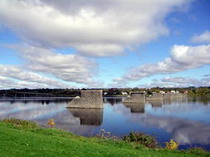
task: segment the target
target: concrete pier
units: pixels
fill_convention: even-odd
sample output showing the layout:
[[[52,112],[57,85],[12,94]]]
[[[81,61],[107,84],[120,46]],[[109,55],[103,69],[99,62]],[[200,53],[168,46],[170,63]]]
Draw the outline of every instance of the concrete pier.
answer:
[[[102,90],[82,90],[81,93],[81,97],[76,97],[68,104],[67,108],[87,108],[92,109],[90,108],[94,109],[103,108],[103,99]]]
[[[163,95],[160,93],[153,93],[151,96],[147,97],[146,96],[146,101],[159,101],[163,99]]]
[[[151,95],[147,97],[145,97],[145,94],[141,92],[133,92],[130,94],[131,95],[127,97],[121,102],[126,103],[143,103],[147,101],[150,102],[154,101],[155,102],[162,102],[166,100],[170,100],[187,98],[188,95],[183,93],[164,93],[166,94],[158,93],[154,93]],[[156,106],[161,106],[159,105],[158,105]]]
[[[187,97],[187,94],[181,93],[165,93],[163,96],[164,99],[168,99],[181,98]]]
[[[131,102],[134,103],[145,102],[145,94],[140,92],[132,92],[130,96],[131,97],[127,97],[122,101],[125,102],[129,102],[127,103]]]

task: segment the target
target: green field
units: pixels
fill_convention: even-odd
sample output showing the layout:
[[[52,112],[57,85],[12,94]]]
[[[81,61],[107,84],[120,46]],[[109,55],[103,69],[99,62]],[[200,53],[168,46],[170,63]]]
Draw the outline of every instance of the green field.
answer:
[[[126,157],[132,157],[136,156],[143,157],[172,157],[179,156],[183,157],[198,156],[210,156],[210,154],[206,152],[198,151],[190,152],[189,150],[187,151],[170,150],[162,149],[150,149],[138,144],[119,140],[115,140],[98,138],[77,136],[64,131],[59,130],[54,128],[52,129],[42,128],[35,125],[25,124],[15,124],[0,122],[0,157],[14,157],[35,156],[39,157],[44,156],[59,156],[57,157],[66,156],[73,157],[80,156],[89,157],[95,156]]]

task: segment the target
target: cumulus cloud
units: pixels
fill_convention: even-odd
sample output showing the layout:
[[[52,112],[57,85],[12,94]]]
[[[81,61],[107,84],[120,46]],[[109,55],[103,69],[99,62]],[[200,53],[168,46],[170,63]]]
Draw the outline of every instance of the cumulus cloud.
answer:
[[[27,88],[31,89],[38,88],[58,88],[54,85],[51,85],[42,83],[38,83],[25,81],[19,81],[21,80],[16,81],[10,78],[6,77],[4,78],[6,79],[2,79],[0,76],[0,83],[1,81],[0,88],[1,89],[5,89],[18,88],[16,89],[21,88]],[[64,88],[63,85],[62,87]],[[67,88],[67,85],[66,86]]]
[[[108,84],[107,87],[116,88],[127,88],[128,87],[127,84],[127,80],[126,80],[123,78],[116,78],[112,80],[112,83]]]
[[[146,83],[142,83],[138,85],[138,87],[145,88],[160,87],[174,88],[177,87],[186,87],[179,84],[172,82],[165,82],[161,80],[155,79],[154,79],[151,81]]]
[[[0,88],[68,88],[73,87],[66,83],[64,83],[59,80],[49,78],[33,72],[29,71],[23,70],[19,67],[6,65],[0,65],[0,79],[1,83]]]
[[[177,77],[173,77],[169,76],[171,77],[165,77],[159,80],[157,79],[155,79],[148,83],[140,84],[139,85],[140,87],[144,87],[148,88],[155,87],[183,87],[196,86],[194,87],[203,86],[210,86],[210,78],[206,78],[198,79],[193,78]]]
[[[170,53],[170,57],[167,58],[157,63],[151,64],[146,64],[139,66],[141,67],[134,68],[132,69],[121,78],[119,78],[112,81],[117,82],[118,82],[118,80],[126,82],[127,81],[134,81],[142,79],[142,78],[158,74],[167,74],[174,73],[186,70],[191,69],[197,68],[207,64],[210,64],[210,45],[190,46],[178,45],[174,45],[176,46],[173,46]]]
[[[6,77],[4,77],[0,76],[0,83],[1,81],[0,86],[1,89],[8,88],[8,86],[13,85],[15,84],[15,82],[11,80],[10,80]],[[18,85],[14,85],[16,86]],[[14,88],[14,87],[13,86],[13,88]]]
[[[166,82],[175,83],[179,85],[180,86],[206,86],[210,85],[210,78],[196,79],[192,78],[176,77],[166,77],[160,80],[163,82]]]
[[[191,41],[194,43],[210,43],[210,31],[206,31],[201,34],[198,34],[192,37]]]
[[[204,77],[210,77],[210,74],[206,74],[204,75],[202,76]]]
[[[170,12],[178,8],[181,8],[188,4],[191,0],[152,0],[148,1],[138,0],[109,0],[105,1],[99,0],[67,0],[52,1],[50,0],[15,0],[11,1],[5,0],[0,0],[0,22],[6,27],[17,33],[25,41],[47,47],[72,47],[82,54],[94,56],[110,56],[123,54],[126,48],[134,47],[152,40],[162,35],[166,35],[169,31],[164,24],[164,17]]]
[[[20,56],[25,59],[26,63],[25,69],[26,68],[33,71],[46,73],[50,74],[59,79],[61,79],[65,81],[86,84],[91,83],[93,82],[92,78],[95,73],[96,75],[97,69],[97,64],[93,60],[77,55],[72,54],[68,54],[66,55],[57,53],[52,50],[45,48],[30,46],[27,46],[18,48],[19,50]]]
[[[66,88],[70,87],[69,83],[76,83],[82,85],[82,84],[91,87],[101,87],[102,85],[101,83],[94,80],[94,76],[97,75],[97,69],[98,65],[96,64],[94,60],[81,56],[73,54],[64,54],[56,53],[54,50],[45,48],[32,46],[28,45],[11,45],[8,47],[17,50],[19,54],[23,61],[22,65],[16,66],[4,65],[0,65],[0,76],[9,77],[23,81],[30,82],[40,83],[49,85],[51,87],[55,87]]]

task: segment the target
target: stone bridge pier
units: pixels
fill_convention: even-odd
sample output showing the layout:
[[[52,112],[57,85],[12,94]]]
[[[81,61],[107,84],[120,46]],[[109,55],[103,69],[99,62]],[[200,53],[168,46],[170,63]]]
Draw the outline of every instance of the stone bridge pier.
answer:
[[[76,97],[68,104],[67,108],[81,108],[98,109],[103,108],[103,99],[102,90],[82,90],[81,93],[81,97]]]
[[[129,102],[134,103],[145,102],[145,94],[141,92],[132,92],[130,96],[131,97],[127,97],[122,101],[126,103],[128,102],[129,104]]]
[[[148,101],[161,101],[163,99],[163,95],[160,93],[153,93],[153,94],[145,99]]]

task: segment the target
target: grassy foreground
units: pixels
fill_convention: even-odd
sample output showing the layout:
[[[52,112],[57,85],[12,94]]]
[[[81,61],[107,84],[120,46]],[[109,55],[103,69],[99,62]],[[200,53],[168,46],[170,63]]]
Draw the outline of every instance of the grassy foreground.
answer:
[[[179,156],[183,157],[198,156],[210,156],[210,154],[206,152],[179,151],[177,150],[155,149],[150,149],[138,144],[129,142],[112,140],[110,139],[104,139],[98,138],[77,136],[64,131],[59,130],[54,128],[50,129],[42,128],[32,123],[21,123],[11,124],[11,122],[4,122],[0,121],[0,157],[9,157],[40,156],[38,157],[45,156],[63,156],[78,157],[82,156],[87,157],[101,156],[114,157],[132,157],[136,156],[143,157],[174,157]]]

